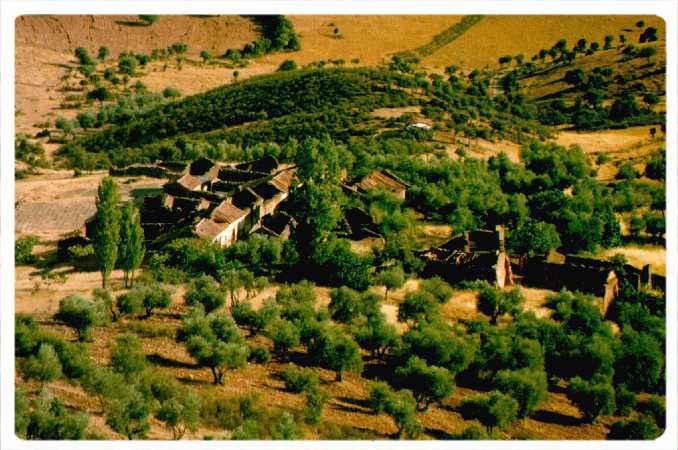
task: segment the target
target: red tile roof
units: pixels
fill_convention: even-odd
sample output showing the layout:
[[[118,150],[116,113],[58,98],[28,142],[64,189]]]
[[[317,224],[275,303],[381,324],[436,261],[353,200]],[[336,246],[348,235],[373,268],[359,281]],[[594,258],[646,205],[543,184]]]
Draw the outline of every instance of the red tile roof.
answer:
[[[295,169],[291,168],[290,169],[286,169],[279,172],[271,179],[271,184],[276,187],[280,191],[285,193],[289,192],[293,179],[295,173]]]
[[[379,171],[373,171],[356,184],[360,189],[365,190],[380,188],[396,192],[403,192],[407,187],[407,185],[401,182],[389,174]]]
[[[238,208],[228,201],[225,200],[214,209],[211,214],[211,218],[214,222],[219,223],[231,224],[232,223],[243,217],[248,213]]]
[[[203,180],[201,177],[192,175],[188,173],[183,176],[177,180],[177,183],[190,190],[194,190],[201,186]]]
[[[211,239],[212,240],[218,236],[222,232],[227,229],[230,224],[226,223],[217,223],[209,219],[203,219],[195,226],[195,233],[198,237]]]

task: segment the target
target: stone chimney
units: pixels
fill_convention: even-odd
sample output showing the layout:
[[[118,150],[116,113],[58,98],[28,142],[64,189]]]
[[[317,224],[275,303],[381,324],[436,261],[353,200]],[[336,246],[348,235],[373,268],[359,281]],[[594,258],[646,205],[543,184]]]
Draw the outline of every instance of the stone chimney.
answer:
[[[505,252],[505,227],[502,225],[496,225],[495,228],[495,234],[499,250],[502,252]]]

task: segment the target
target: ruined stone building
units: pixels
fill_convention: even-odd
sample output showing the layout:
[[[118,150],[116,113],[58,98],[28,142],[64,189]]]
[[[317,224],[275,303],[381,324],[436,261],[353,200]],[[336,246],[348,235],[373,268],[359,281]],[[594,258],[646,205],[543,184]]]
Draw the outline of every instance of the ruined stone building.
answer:
[[[505,250],[503,227],[498,226],[496,230],[477,230],[460,233],[441,245],[422,253],[427,261],[427,270],[433,274],[440,276],[449,281],[455,283],[466,280],[485,280],[501,288],[514,284],[513,272],[510,260]]]

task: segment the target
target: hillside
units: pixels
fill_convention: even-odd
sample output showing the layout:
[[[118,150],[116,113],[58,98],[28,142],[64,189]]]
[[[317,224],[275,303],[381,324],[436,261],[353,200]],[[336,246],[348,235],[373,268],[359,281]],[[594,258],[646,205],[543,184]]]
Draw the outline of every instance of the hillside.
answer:
[[[17,24],[15,344],[17,436],[28,439],[230,440],[305,439],[570,440],[655,439],[666,427],[666,135],[665,35],[656,18],[572,16],[467,16],[56,16],[22,17]]]
[[[570,16],[558,15],[550,16],[538,15],[528,16],[508,15],[506,16],[487,16],[449,44],[441,48],[431,55],[423,58],[424,64],[441,68],[451,64],[458,64],[469,69],[486,67],[495,68],[499,65],[498,58],[504,55],[524,54],[528,58],[543,48],[549,48],[553,43],[562,38],[572,43],[583,37],[590,42],[597,41],[602,44],[605,35],[617,36],[621,33],[627,35],[629,42],[635,42],[641,31],[633,25],[639,20],[644,20],[646,25],[656,27],[660,30],[660,34],[664,34],[664,23],[660,18],[652,16],[646,17],[624,16]]]

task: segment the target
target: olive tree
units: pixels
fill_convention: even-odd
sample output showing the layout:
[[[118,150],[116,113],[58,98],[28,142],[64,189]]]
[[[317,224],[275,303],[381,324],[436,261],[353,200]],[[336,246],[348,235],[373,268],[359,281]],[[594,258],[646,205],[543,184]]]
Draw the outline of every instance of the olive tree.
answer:
[[[102,304],[84,298],[79,295],[75,294],[65,298],[60,301],[58,311],[54,318],[73,328],[76,332],[80,341],[85,341],[90,339],[91,327],[105,323],[107,316]]]
[[[460,407],[462,415],[465,419],[477,419],[484,425],[490,434],[495,427],[502,428],[516,420],[518,411],[518,402],[513,398],[498,391],[494,391],[486,395],[478,395],[465,399],[462,403]]]
[[[428,366],[424,360],[416,356],[412,356],[407,361],[405,365],[396,368],[395,373],[399,386],[411,390],[417,402],[417,407],[419,411],[426,411],[431,403],[438,402],[451,395],[454,389],[454,380],[452,374],[445,368],[434,366]]]

